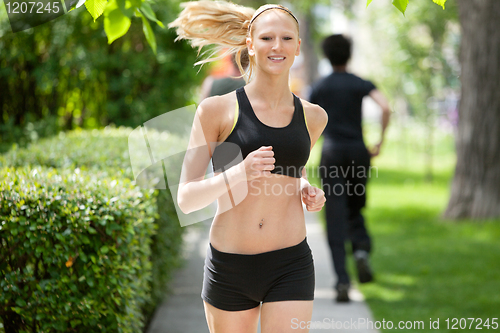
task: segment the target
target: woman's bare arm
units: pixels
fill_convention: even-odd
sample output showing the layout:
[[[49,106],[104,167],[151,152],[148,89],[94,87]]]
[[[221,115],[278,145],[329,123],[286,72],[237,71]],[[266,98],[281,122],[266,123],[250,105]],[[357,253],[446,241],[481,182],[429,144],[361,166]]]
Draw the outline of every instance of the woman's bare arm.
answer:
[[[184,158],[177,197],[179,208],[186,214],[198,210],[207,206],[229,190],[222,173],[210,178],[204,179],[206,170],[211,158],[212,152],[211,146],[216,144],[219,134],[219,130],[222,119],[221,108],[216,108],[221,105],[220,97],[211,97],[203,100],[198,107],[192,127],[188,149]],[[230,184],[236,184],[243,179],[240,172],[235,168],[231,168],[225,172]]]
[[[308,127],[311,140],[311,150],[323,132],[328,120],[328,116],[325,110],[319,106],[308,102],[303,104],[305,108]],[[308,181],[305,169],[302,169],[302,174],[300,187],[302,195],[302,199],[308,211],[317,211],[321,210],[326,200],[324,196],[324,193],[321,189],[313,187]]]
[[[306,120],[311,141],[311,151],[323,132],[326,125],[328,121],[328,115],[325,110],[318,105],[302,100],[302,102],[306,115]],[[307,175],[304,168],[302,173],[301,182],[301,190],[303,186],[310,185],[307,179]]]

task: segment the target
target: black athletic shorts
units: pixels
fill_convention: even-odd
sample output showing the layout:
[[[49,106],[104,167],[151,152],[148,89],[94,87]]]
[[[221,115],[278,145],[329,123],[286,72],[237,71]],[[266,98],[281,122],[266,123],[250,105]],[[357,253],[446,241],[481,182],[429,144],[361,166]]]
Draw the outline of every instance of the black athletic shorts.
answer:
[[[217,308],[229,311],[239,311],[253,308],[259,306],[261,302],[267,302],[291,300],[314,300],[315,276],[312,254],[306,237],[302,242],[294,246],[257,254],[239,254],[217,251],[210,242],[205,261],[203,287],[201,295],[202,299]]]

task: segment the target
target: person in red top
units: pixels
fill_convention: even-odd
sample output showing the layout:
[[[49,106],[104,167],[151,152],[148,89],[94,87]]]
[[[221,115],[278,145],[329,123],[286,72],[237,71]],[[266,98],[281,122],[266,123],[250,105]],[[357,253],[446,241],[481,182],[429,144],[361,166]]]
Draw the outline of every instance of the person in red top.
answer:
[[[229,66],[229,70],[227,75],[218,77],[213,75],[209,75],[204,81],[201,87],[200,100],[202,100],[208,97],[218,95],[223,95],[236,90],[246,84],[245,80],[242,78],[236,60],[235,53],[230,56]],[[248,66],[248,54],[245,53],[242,57],[242,67],[245,68]]]

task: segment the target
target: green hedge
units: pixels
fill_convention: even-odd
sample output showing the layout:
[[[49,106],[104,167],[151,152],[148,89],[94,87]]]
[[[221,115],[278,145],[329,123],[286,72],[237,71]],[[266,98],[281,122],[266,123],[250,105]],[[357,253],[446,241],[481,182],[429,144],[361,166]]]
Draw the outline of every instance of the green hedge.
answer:
[[[71,169],[80,168],[83,172],[87,171],[98,172],[104,177],[119,179],[126,178],[133,181],[133,177],[128,152],[128,136],[133,129],[124,127],[116,128],[109,126],[102,130],[76,130],[60,134],[54,137],[40,140],[24,149],[13,149],[4,155],[0,157],[0,166],[14,166],[18,167],[27,165],[34,166],[38,165],[63,169]],[[180,260],[179,255],[183,230],[178,221],[171,195],[168,189],[153,191],[156,202],[155,220],[156,232],[152,237],[151,248],[152,278],[150,282],[150,296],[142,307],[146,324],[150,320],[157,305],[168,291],[168,283],[175,268],[179,266]]]
[[[133,178],[128,151],[128,135],[132,132],[131,128],[122,127],[116,128],[107,126],[104,130],[83,130],[79,129],[67,132],[61,132],[54,137],[41,139],[25,148],[20,149],[16,147],[5,153],[3,163],[9,166],[39,165],[57,168],[72,168],[89,169],[109,171],[119,171],[119,175],[123,175],[129,178]]]
[[[149,284],[151,279],[150,246],[151,238],[154,233],[154,204],[152,190],[141,190],[126,178],[109,178],[95,172],[89,173],[78,170],[19,167],[0,169],[0,204],[1,238],[0,269],[2,273],[0,300],[2,307],[1,314],[6,332],[13,328],[18,332],[81,332],[85,330],[104,332],[140,332],[144,324],[143,307],[149,297]]]

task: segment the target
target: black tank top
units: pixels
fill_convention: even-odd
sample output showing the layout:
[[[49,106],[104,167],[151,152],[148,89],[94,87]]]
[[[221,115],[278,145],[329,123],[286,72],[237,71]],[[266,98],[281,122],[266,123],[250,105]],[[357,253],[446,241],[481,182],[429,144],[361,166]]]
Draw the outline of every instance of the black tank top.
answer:
[[[293,93],[295,109],[291,122],[286,127],[273,127],[263,124],[256,116],[243,87],[236,89],[237,101],[236,110],[235,123],[232,130],[226,140],[214,149],[212,160],[214,172],[222,172],[239,163],[242,159],[237,159],[240,151],[243,159],[251,152],[263,146],[272,146],[275,160],[275,168],[270,173],[280,174],[300,178],[302,171],[309,157],[311,142],[302,103],[297,96]]]

